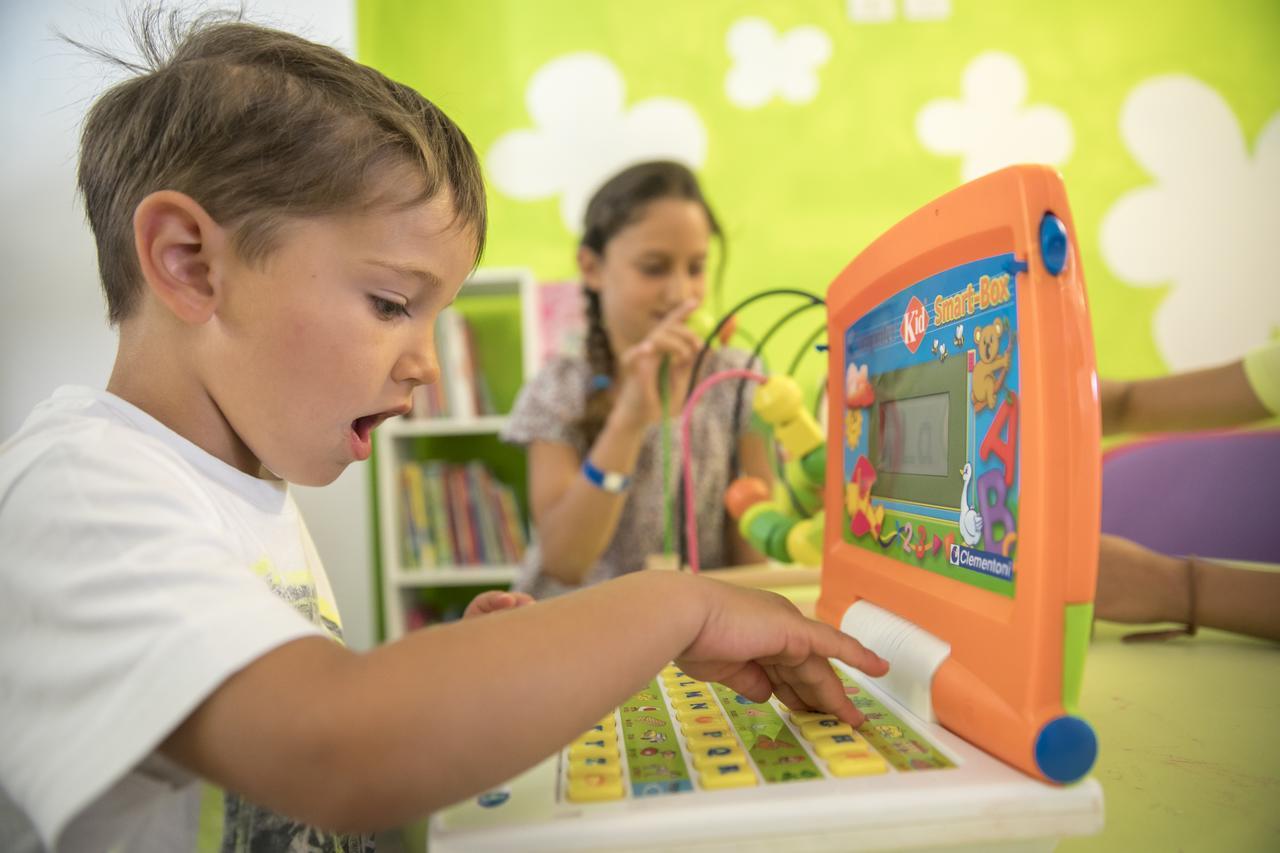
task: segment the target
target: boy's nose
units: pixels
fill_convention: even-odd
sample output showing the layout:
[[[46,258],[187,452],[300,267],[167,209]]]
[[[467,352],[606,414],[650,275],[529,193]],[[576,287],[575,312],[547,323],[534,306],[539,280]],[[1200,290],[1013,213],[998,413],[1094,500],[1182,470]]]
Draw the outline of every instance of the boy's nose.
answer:
[[[406,350],[397,361],[393,369],[392,376],[393,381],[410,383],[414,385],[424,385],[433,384],[440,379],[440,369],[433,341],[427,338],[421,345]]]

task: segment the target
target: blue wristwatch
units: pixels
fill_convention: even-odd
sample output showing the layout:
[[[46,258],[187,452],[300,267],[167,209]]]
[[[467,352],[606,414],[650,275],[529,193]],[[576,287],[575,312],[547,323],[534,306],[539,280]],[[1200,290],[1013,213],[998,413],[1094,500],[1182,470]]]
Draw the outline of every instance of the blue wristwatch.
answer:
[[[581,470],[586,479],[598,488],[611,493],[620,493],[625,491],[630,487],[631,477],[625,474],[614,472],[606,472],[593,465],[589,459],[584,459]]]

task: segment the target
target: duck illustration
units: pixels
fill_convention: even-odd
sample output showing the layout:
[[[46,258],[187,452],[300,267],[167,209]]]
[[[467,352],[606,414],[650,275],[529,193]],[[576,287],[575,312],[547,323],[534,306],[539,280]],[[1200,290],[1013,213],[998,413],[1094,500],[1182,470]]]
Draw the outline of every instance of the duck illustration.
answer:
[[[983,519],[975,507],[970,505],[969,498],[969,491],[972,474],[972,468],[970,463],[966,462],[961,471],[963,479],[963,488],[961,500],[959,525],[961,536],[966,545],[971,547],[977,544],[982,535]]]

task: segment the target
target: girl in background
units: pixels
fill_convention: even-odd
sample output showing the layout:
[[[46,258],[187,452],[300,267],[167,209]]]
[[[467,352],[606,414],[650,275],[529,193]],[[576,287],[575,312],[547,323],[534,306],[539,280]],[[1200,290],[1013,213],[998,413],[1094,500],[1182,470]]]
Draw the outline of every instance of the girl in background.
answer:
[[[665,382],[672,429],[666,493],[675,494],[679,453],[678,416],[702,341],[684,322],[705,298],[708,250],[713,235],[723,244],[722,231],[693,174],[679,163],[661,161],[635,165],[610,178],[589,201],[577,255],[587,306],[585,356],[552,359],[521,392],[502,439],[528,446],[531,509],[538,543],[529,549],[517,588],[541,597],[642,569],[648,557],[664,549],[664,495],[661,445],[663,408],[661,382]],[[716,567],[760,562],[764,559],[743,540],[723,506],[723,494],[739,472],[772,481],[766,439],[751,430],[750,385],[735,420],[735,382],[713,386],[697,405],[691,429],[699,550],[703,566]],[[716,348],[703,359],[697,381],[717,371],[746,366],[747,353]]]

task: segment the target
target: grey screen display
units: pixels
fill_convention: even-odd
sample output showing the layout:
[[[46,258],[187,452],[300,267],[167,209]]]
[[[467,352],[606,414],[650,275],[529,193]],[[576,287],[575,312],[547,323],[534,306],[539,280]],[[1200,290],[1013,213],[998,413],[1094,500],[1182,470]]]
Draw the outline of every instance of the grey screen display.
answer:
[[[949,436],[948,422],[950,394],[946,392],[883,402],[879,407],[879,422],[876,426],[879,433],[879,457],[876,468],[881,471],[904,474],[946,476],[949,472],[948,466]]]

